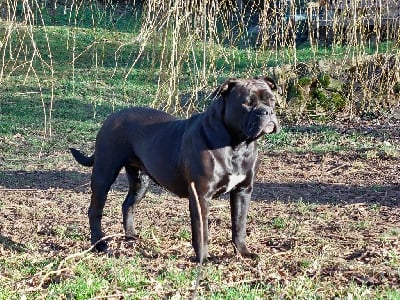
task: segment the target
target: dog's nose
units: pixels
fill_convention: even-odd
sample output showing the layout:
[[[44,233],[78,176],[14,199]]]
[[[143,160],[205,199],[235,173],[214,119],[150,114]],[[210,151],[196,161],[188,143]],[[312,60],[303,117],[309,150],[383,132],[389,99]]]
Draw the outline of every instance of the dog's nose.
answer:
[[[255,112],[255,116],[258,118],[264,118],[266,116],[270,116],[274,113],[273,112],[271,109],[267,108],[262,108],[264,109],[256,110]]]
[[[262,118],[264,116],[269,116],[274,115],[274,108],[269,106],[261,106],[263,107],[254,108],[254,109],[256,116]]]
[[[269,107],[267,107],[263,110],[263,114],[267,115],[271,115],[274,114],[274,110],[273,108],[268,106]]]

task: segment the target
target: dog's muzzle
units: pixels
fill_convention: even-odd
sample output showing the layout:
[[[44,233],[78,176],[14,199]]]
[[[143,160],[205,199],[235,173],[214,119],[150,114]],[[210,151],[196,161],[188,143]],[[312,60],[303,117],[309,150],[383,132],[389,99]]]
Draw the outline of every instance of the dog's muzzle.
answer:
[[[275,133],[279,132],[279,123],[273,108],[266,106],[261,107],[253,109],[250,113],[249,120],[247,124],[247,136],[250,138],[256,138],[265,133],[266,134]]]

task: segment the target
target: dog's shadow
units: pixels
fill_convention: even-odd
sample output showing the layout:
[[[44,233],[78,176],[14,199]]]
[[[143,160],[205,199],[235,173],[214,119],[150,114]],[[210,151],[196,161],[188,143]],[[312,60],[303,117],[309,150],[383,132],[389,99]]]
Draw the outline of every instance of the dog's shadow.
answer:
[[[0,171],[0,191],[25,190],[27,191],[32,190],[39,190],[60,189],[69,190],[77,192],[88,192],[90,189],[90,172],[83,172],[67,170],[53,170],[25,171],[21,170],[19,171]],[[111,189],[118,192],[128,192],[128,182],[123,170],[117,178]],[[150,188],[152,192],[157,194],[161,193],[161,189],[151,184]]]
[[[11,239],[5,236],[1,235],[0,236],[0,244],[3,245],[4,248],[14,252],[21,253],[26,252],[27,250],[27,249],[24,244],[23,244],[16,242],[15,242]]]
[[[0,171],[0,190],[47,190],[52,188],[56,188],[80,191],[86,190],[90,179],[90,175],[75,171],[59,170],[25,171],[21,170],[19,171]]]

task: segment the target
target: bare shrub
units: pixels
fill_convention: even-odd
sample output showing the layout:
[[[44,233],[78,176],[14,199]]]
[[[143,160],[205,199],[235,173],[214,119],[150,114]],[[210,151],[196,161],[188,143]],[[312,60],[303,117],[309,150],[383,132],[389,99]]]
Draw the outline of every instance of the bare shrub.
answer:
[[[107,24],[109,28],[122,19],[134,19],[136,24],[140,24],[137,34],[133,40],[122,43],[115,53],[115,67],[125,72],[126,81],[139,62],[146,61],[158,85],[152,105],[169,111],[187,114],[199,107],[199,94],[203,95],[209,86],[214,86],[227,76],[251,76],[270,72],[270,65],[291,64],[295,67],[300,62],[313,64],[322,57],[351,62],[358,68],[364,61],[363,56],[385,53],[389,56],[399,54],[400,3],[396,0],[367,1],[361,0],[321,0],[313,2],[305,0],[247,1],[222,0],[116,1],[109,0],[97,1],[60,0],[54,1],[24,0],[5,0],[0,5],[1,59],[0,82],[6,77],[17,72],[25,72],[27,78],[31,76],[35,79],[42,100],[45,119],[46,134],[51,133],[50,119],[54,94],[54,68],[52,59],[56,54],[50,46],[38,48],[35,39],[36,27],[41,27],[47,39],[44,12],[56,24],[58,10],[62,9],[71,29],[67,47],[71,54],[71,71],[74,75],[76,61],[84,52],[91,51],[94,63],[91,73],[102,67],[101,54],[103,44],[108,42],[101,39],[88,43],[85,49],[78,49],[75,33],[82,25],[81,14],[91,14],[91,27],[95,29]],[[393,68],[387,68],[387,62],[377,59],[375,64],[383,63],[377,68],[385,68],[379,85],[371,86],[372,72],[358,71],[353,83],[365,90],[387,96],[399,80],[399,65],[394,63]],[[119,56],[124,55],[121,49],[131,48],[134,56],[126,70],[117,63]],[[348,98],[359,103],[353,105],[365,110],[372,106],[365,97]],[[45,99],[40,92],[45,85],[52,89],[50,99]],[[388,101],[382,102],[375,96],[373,106],[387,105]],[[299,58],[300,49],[309,47],[305,58],[305,50]],[[39,69],[45,76],[38,76]],[[384,81],[386,75],[390,80]]]

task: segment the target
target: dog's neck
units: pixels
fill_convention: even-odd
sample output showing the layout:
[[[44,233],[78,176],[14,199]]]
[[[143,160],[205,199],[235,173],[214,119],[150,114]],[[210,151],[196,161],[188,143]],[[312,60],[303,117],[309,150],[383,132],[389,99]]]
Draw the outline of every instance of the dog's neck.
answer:
[[[255,139],[250,139],[241,132],[239,132],[235,129],[229,127],[224,120],[225,120],[225,102],[221,95],[219,98],[215,99],[211,105],[207,108],[207,113],[202,114],[203,122],[206,126],[205,127],[211,130],[204,133],[208,141],[212,142],[218,141],[218,145],[212,145],[220,148],[224,147],[228,145],[234,149],[239,148],[243,146],[248,147],[253,143],[257,143]],[[215,122],[215,120],[222,120],[219,122]]]

